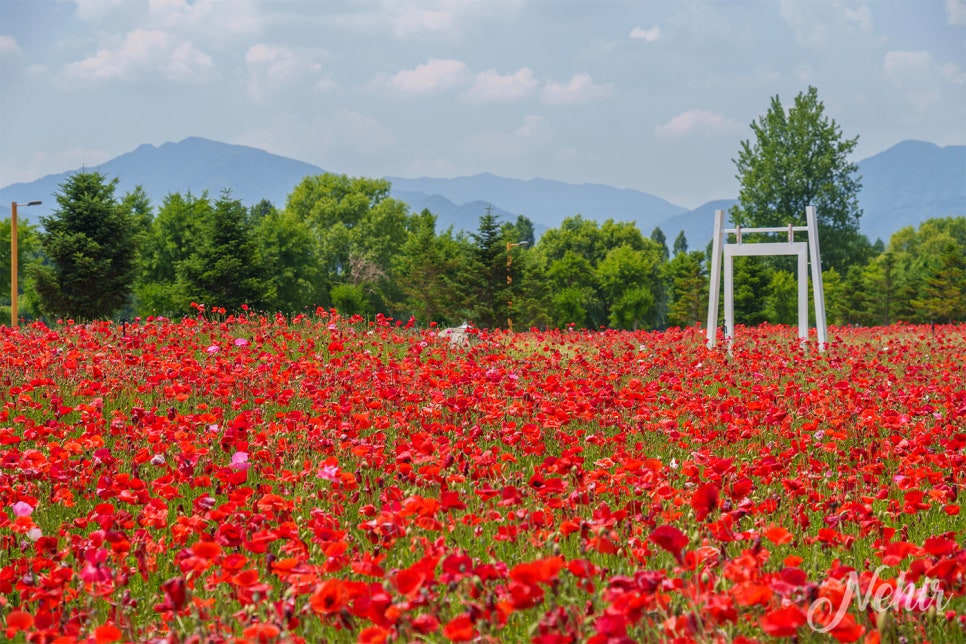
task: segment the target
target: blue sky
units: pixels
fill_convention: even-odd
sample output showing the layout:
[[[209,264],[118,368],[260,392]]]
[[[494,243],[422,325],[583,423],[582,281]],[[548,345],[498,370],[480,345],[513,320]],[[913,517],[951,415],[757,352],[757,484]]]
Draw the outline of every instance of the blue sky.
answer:
[[[158,144],[194,136],[253,146],[354,176],[451,177],[486,172],[523,179],[535,177],[639,189],[686,207],[738,194],[733,158],[774,95],[787,106],[811,84],[846,137],[859,136],[856,162],[909,138],[945,145],[966,145],[966,0],[847,1],[825,0],[714,1],[440,0],[0,0],[0,186],[100,163],[145,143]]]

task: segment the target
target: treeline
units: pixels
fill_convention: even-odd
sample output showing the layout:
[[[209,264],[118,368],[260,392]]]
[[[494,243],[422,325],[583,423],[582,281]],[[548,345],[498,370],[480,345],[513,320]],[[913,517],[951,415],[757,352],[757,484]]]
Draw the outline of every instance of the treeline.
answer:
[[[670,245],[659,227],[646,236],[632,223],[588,220],[574,214],[536,240],[532,222],[524,216],[504,222],[490,212],[482,212],[475,232],[438,231],[432,212],[410,213],[406,204],[391,197],[388,181],[329,174],[304,178],[281,209],[266,201],[248,208],[226,191],[215,199],[208,194],[170,194],[155,207],[140,188],[118,198],[115,181],[88,171],[70,176],[57,195],[58,207],[39,227],[19,227],[22,284],[21,315],[51,319],[188,315],[199,307],[296,313],[334,307],[344,314],[385,315],[426,323],[457,324],[467,319],[482,327],[565,327],[658,328],[705,323],[708,297],[709,248],[691,249],[682,233]],[[837,266],[823,271],[829,321],[839,325],[966,321],[966,217],[927,220],[916,230],[904,227],[887,243],[859,244],[849,236],[847,249],[831,234],[821,239],[823,253],[836,258]],[[785,258],[735,258],[736,322],[751,325],[766,321],[793,324],[797,321],[797,292],[793,269]],[[0,227],[0,248],[9,253],[10,220]],[[2,263],[9,284],[9,254]]]

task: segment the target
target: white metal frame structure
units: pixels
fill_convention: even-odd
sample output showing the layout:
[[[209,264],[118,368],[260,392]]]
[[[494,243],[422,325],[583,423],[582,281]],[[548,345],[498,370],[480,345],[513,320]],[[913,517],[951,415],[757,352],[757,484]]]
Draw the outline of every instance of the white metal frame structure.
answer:
[[[790,224],[784,228],[724,228],[724,210],[716,210],[715,214],[707,329],[707,342],[709,350],[715,347],[717,336],[718,312],[721,283],[722,260],[724,264],[724,295],[725,337],[729,347],[734,337],[734,303],[733,258],[737,256],[761,256],[794,255],[798,257],[798,314],[799,338],[803,343],[808,339],[808,263],[811,267],[818,347],[823,352],[827,341],[826,317],[819,248],[816,206],[807,206],[806,211],[806,226],[794,226]],[[787,232],[788,242],[767,242],[742,244],[742,233],[776,233]],[[794,232],[808,232],[808,242],[794,242]],[[725,243],[725,235],[736,235],[736,244]]]

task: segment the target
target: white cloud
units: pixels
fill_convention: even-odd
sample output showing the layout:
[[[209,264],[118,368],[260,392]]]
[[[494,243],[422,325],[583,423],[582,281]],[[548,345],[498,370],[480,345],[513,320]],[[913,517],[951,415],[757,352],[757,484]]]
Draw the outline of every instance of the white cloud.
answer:
[[[814,3],[810,5],[794,0],[782,0],[780,4],[780,14],[794,34],[795,41],[801,45],[816,48],[826,47],[830,39],[826,11],[825,3]]]
[[[403,7],[392,15],[390,19],[394,33],[398,36],[405,36],[420,32],[450,32],[455,30],[456,26],[455,17],[452,12],[438,9],[429,9],[413,6]]]
[[[549,82],[545,85],[542,98],[545,103],[559,105],[584,103],[605,98],[613,94],[613,86],[609,84],[596,84],[588,73],[579,73],[573,75],[567,84]]]
[[[122,0],[72,0],[76,3],[77,16],[84,21],[99,21],[121,5]]]
[[[926,51],[911,51],[898,50],[887,52],[884,57],[883,64],[883,68],[889,77],[898,78],[910,75],[916,75],[924,72],[930,67],[932,60],[931,54]]]
[[[0,36],[0,56],[5,57],[19,56],[22,52],[14,37],[2,35],[4,36]]]
[[[950,62],[943,65],[941,69],[941,76],[952,83],[957,84],[966,83],[966,74],[960,66]]]
[[[934,106],[942,105],[943,100],[940,90],[945,85],[958,85],[966,82],[966,75],[959,66],[953,63],[938,64],[928,51],[895,50],[887,52],[883,59],[882,67],[886,75],[894,85],[915,108],[919,114]]]
[[[947,19],[947,23],[951,25],[962,26],[966,25],[966,3],[962,0],[946,0]]]
[[[149,0],[149,14],[165,28],[190,31],[202,34],[211,39],[222,39],[226,36],[253,33],[259,31],[260,21],[258,7],[252,0]]]
[[[470,76],[466,63],[458,60],[442,59],[431,59],[426,63],[418,66],[412,70],[399,71],[387,80],[386,85],[390,88],[399,92],[413,94],[431,92],[469,82]]]
[[[384,0],[378,18],[388,23],[393,34],[398,37],[407,37],[425,34],[433,34],[455,39],[468,26],[476,26],[486,21],[504,19],[514,14],[517,8],[522,4],[522,0],[423,0],[416,2],[409,0]]]
[[[649,44],[657,41],[662,35],[660,28],[657,25],[649,29],[644,29],[640,27],[634,27],[629,34],[630,38],[634,39],[643,40]]]
[[[846,19],[854,23],[864,32],[871,33],[873,30],[873,21],[871,11],[868,5],[864,4],[853,10],[846,7],[843,9]]]
[[[133,82],[151,74],[159,73],[168,80],[183,83],[204,83],[214,71],[214,63],[210,57],[197,49],[190,42],[181,42],[163,31],[138,29],[127,34],[124,39],[116,48],[101,48],[92,56],[80,61],[68,64],[63,68],[61,76],[69,84],[88,82],[97,83],[115,81]]]
[[[658,138],[667,139],[680,138],[694,134],[716,135],[735,130],[737,125],[734,121],[722,115],[703,109],[693,109],[681,113],[673,117],[666,124],[655,126],[655,134]]]
[[[303,86],[309,86],[319,90],[334,89],[334,84],[330,78],[322,75],[322,64],[285,47],[268,45],[263,43],[250,46],[244,58],[248,69],[248,92],[254,98],[259,99],[297,83]]]
[[[523,99],[530,95],[539,84],[532,71],[525,67],[512,74],[502,75],[491,69],[477,75],[472,87],[464,95],[465,99],[474,102],[510,102]]]
[[[493,131],[476,134],[468,137],[464,143],[464,151],[468,155],[493,159],[520,157],[542,148],[549,144],[554,138],[554,129],[546,118],[538,115],[528,115],[520,126],[512,132]]]

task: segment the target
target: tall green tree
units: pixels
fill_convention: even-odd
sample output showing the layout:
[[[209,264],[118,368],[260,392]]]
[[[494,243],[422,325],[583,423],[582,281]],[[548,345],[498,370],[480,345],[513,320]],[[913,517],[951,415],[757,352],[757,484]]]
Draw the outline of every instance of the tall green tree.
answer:
[[[357,307],[360,292],[365,295],[364,313],[387,311],[404,297],[392,277],[392,264],[406,240],[410,216],[406,204],[389,196],[391,185],[386,179],[358,178],[328,173],[304,178],[288,197],[285,209],[295,217],[309,223],[317,240],[319,256],[325,277],[331,289],[346,284],[352,289],[339,289],[339,297],[347,303]]]
[[[580,214],[565,218],[559,227],[547,231],[541,236],[538,246],[542,255],[546,258],[548,265],[561,258],[569,251],[586,259],[593,267],[602,259],[606,253],[600,229],[596,221],[584,219]]]
[[[733,272],[734,286],[734,315],[735,323],[747,326],[755,326],[767,321],[767,298],[769,294],[773,269],[765,262],[764,258],[739,256],[733,258],[734,266]]]
[[[475,303],[474,322],[481,327],[497,328],[504,325],[506,319],[507,265],[506,241],[497,216],[489,206],[484,214],[480,216],[477,230],[469,235],[473,243],[472,261],[467,267],[469,271],[467,283],[469,295]]]
[[[202,223],[199,241],[193,254],[178,266],[179,279],[184,285],[184,293],[193,300],[214,307],[220,307],[230,311],[239,311],[243,304],[262,309],[271,295],[271,286],[268,282],[264,263],[245,206],[226,190],[215,203],[211,216]]]
[[[746,227],[779,227],[788,224],[805,225],[805,206],[816,205],[823,267],[834,267],[841,273],[851,264],[864,263],[871,254],[871,245],[859,231],[859,220],[862,214],[857,201],[862,182],[857,175],[858,166],[848,160],[859,138],[845,139],[840,127],[826,116],[816,88],[810,86],[807,91],[799,93],[787,112],[778,96],[773,97],[768,112],[750,124],[755,139],[742,141],[735,163],[740,184],[738,203],[729,210],[733,223]]]
[[[680,245],[676,240],[675,245],[676,251],[674,257],[665,265],[664,270],[669,288],[669,303],[667,317],[668,324],[673,326],[688,327],[704,320],[707,312],[709,289],[709,281],[704,262],[705,254],[701,251],[686,252],[686,242]],[[677,238],[683,240],[683,232]]]
[[[505,236],[513,243],[524,243],[525,246],[533,247],[536,241],[534,224],[530,219],[523,215],[519,215],[513,224],[509,223],[504,224],[505,230]]]
[[[647,240],[648,244],[644,250],[637,250],[627,245],[623,245],[611,250],[596,268],[596,274],[606,301],[609,313],[607,322],[613,327],[628,329],[654,325],[654,316],[659,288],[659,274],[661,262],[661,247],[652,240]]]
[[[674,256],[684,253],[688,253],[688,244],[685,233],[683,230],[678,233],[673,243],[673,252]]]
[[[195,253],[201,241],[203,227],[212,214],[213,208],[207,192],[195,196],[190,191],[186,194],[172,193],[166,195],[157,214],[153,219],[140,255],[139,275],[135,287],[136,311],[142,315],[174,315],[188,312],[191,298],[183,292],[183,283],[179,281],[179,266]]]
[[[326,306],[330,303],[328,285],[318,255],[318,248],[314,234],[309,224],[288,211],[280,211],[272,208],[256,212],[252,222],[267,285],[265,306],[269,311],[289,314],[302,311],[307,307],[313,309],[318,306]]]
[[[951,240],[944,248],[935,266],[927,275],[921,291],[921,296],[912,302],[913,307],[920,310],[927,321],[946,323],[966,320],[966,256]]]
[[[670,257],[669,251],[667,245],[667,240],[666,236],[661,228],[657,225],[652,231],[649,238],[660,246],[661,252],[661,257],[662,261],[667,261]]]
[[[454,318],[457,314],[455,305],[458,299],[457,285],[454,277],[457,273],[458,259],[455,252],[451,231],[438,236],[435,230],[437,216],[426,209],[413,216],[407,239],[394,261],[393,273],[398,279],[404,298],[403,311],[414,316],[424,325],[433,321],[445,323],[458,323]]]
[[[133,190],[127,193],[122,197],[121,202],[122,207],[128,210],[135,222],[135,231],[142,241],[138,247],[143,249],[143,241],[149,233],[154,218],[153,207],[145,190],[142,185],[137,185]]]
[[[515,326],[522,329],[537,328],[546,328],[552,324],[552,293],[551,286],[546,274],[544,258],[536,251],[529,250],[517,254],[513,261],[515,270],[512,318]]]
[[[115,196],[117,179],[108,180],[101,173],[84,171],[73,174],[61,185],[56,197],[58,206],[49,217],[42,218],[44,230],[40,235],[40,243],[50,263],[32,267],[30,278],[38,296],[40,309],[47,315],[87,320],[108,317],[128,303],[136,275],[138,248],[138,225],[130,209],[121,205]]]

